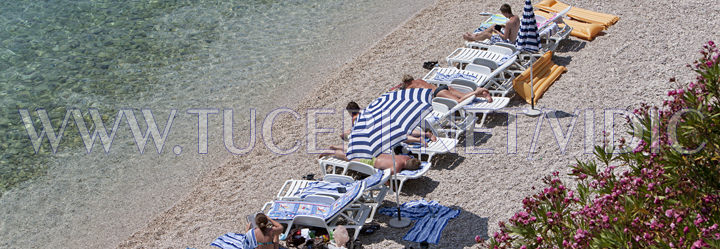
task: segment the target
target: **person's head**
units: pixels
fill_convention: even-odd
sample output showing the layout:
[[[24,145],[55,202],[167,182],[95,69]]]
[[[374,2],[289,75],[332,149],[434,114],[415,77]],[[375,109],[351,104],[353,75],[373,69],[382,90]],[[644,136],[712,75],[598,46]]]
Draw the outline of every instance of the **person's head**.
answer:
[[[404,170],[415,170],[420,168],[421,163],[418,159],[414,158],[410,158],[412,159],[407,160],[405,164]]]
[[[505,3],[500,7],[500,11],[504,16],[509,18],[510,17],[513,15],[512,12],[511,8],[509,4]]]
[[[346,246],[346,244],[349,240],[349,235],[345,227],[341,225],[339,225],[334,229],[333,234],[334,239],[336,246],[342,247]]]
[[[272,223],[266,215],[262,213],[258,213],[255,217],[255,225],[260,229],[263,234],[268,232],[269,231],[273,228],[273,224]]]
[[[402,81],[403,83],[403,89],[410,85],[414,78],[413,76],[409,75],[405,74],[407,75],[403,75]]]
[[[354,101],[350,101],[347,105],[346,107],[346,111],[351,115],[351,117],[353,120],[354,121],[357,116],[358,115],[359,115],[361,109],[359,105],[355,102]]]

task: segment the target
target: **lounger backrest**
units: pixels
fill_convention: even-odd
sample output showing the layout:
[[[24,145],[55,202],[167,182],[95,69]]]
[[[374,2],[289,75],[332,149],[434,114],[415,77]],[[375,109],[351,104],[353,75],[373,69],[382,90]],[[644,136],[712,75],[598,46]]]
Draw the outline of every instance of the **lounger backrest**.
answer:
[[[493,45],[488,48],[489,53],[490,52],[492,52],[497,53],[503,55],[509,55],[515,52],[510,48],[503,46],[497,45]]]
[[[536,23],[538,26],[539,29],[543,23],[547,22],[547,18],[543,16],[537,15],[535,15]]]
[[[555,13],[553,17],[548,20],[544,21],[541,25],[538,26],[538,32],[539,32],[544,28],[548,26],[549,26],[550,23],[555,22],[559,24],[560,24],[564,23],[563,18],[570,10],[573,7],[571,6],[568,7],[559,13]]]
[[[498,42],[493,45],[503,47],[510,49],[512,51],[508,54],[511,54],[517,51],[517,47],[513,44],[502,42]],[[505,55],[507,55],[506,53]]]
[[[332,204],[335,200],[335,199],[329,196],[323,195],[309,195],[302,199],[306,202],[317,203],[328,205]]]
[[[294,217],[293,222],[295,224],[301,224],[304,226],[314,227],[325,228],[327,229],[327,224],[324,219],[319,218],[319,217],[307,215],[301,215]]]
[[[432,106],[434,111],[441,113],[446,113],[456,105],[457,105],[457,102],[451,99],[440,97],[435,97],[432,102]]]
[[[277,220],[291,220],[295,217],[301,215],[315,216],[328,221],[335,217],[346,207],[361,197],[361,193],[365,188],[365,183],[361,181],[358,181],[346,186],[346,192],[340,196],[330,204],[304,201],[281,201],[283,200],[274,201],[267,214],[271,218]]]
[[[374,167],[367,164],[355,161],[350,161],[347,168],[346,172],[350,171],[354,171],[360,173],[370,176],[375,174],[377,171]]]
[[[468,93],[473,91],[477,88],[477,84],[474,82],[466,80],[460,79],[456,79],[452,81],[451,82],[450,86],[461,92]],[[463,86],[459,88],[458,87],[458,86]]]
[[[466,66],[465,69],[467,71],[475,72],[476,73],[487,76],[491,74],[492,72],[492,70],[488,67],[484,65],[480,65],[471,63]]]
[[[495,70],[499,67],[498,66],[496,62],[485,58],[477,58],[473,60],[472,64],[482,65],[487,67],[494,71]]]

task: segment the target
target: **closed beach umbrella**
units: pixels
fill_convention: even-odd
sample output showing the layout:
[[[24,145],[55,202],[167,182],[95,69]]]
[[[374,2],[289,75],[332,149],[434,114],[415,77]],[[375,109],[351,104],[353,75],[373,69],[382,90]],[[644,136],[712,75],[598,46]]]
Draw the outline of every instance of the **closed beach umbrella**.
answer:
[[[535,16],[533,11],[533,7],[530,0],[526,0],[522,15],[520,29],[518,35],[517,44],[520,49],[530,52],[535,52],[539,51],[539,39],[537,30],[537,26]]]
[[[530,0],[526,0],[525,5],[523,9],[523,14],[521,20],[520,30],[518,34],[517,44],[520,49],[524,51],[533,52],[539,52],[539,37],[537,31],[537,26],[532,4]],[[530,74],[531,79],[530,83],[531,87],[531,110],[534,110],[534,91],[532,71],[532,61],[534,57],[531,57]],[[534,111],[531,111],[532,115],[534,115],[538,112]]]
[[[381,153],[390,149],[406,139],[408,134],[416,127],[431,110],[432,89],[418,89],[414,88],[386,93],[362,110],[351,131],[348,148],[346,155],[349,160],[356,159],[367,159],[375,157]],[[396,194],[396,199],[398,214],[398,219],[391,219],[389,223],[390,227],[405,227],[410,224],[410,220],[402,217],[400,212],[399,193],[395,190]],[[393,170],[393,185],[397,179],[395,170]],[[393,150],[391,150],[393,157],[393,168],[395,167]]]

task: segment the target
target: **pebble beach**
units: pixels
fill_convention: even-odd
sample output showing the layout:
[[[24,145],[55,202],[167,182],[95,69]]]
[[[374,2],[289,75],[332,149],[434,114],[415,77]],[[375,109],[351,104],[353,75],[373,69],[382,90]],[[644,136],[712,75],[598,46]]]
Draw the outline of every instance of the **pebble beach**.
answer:
[[[590,10],[617,15],[621,19],[591,42],[572,37],[561,43],[553,59],[554,63],[568,67],[568,71],[555,82],[538,102],[537,108],[551,114],[544,119],[516,114],[529,106],[517,97],[513,98],[506,114],[491,115],[483,132],[475,132],[475,146],[460,145],[455,153],[438,157],[424,177],[407,182],[400,196],[401,203],[424,198],[461,210],[460,217],[449,222],[438,245],[430,248],[474,248],[476,235],[487,238],[498,229],[498,222],[506,220],[519,210],[523,198],[536,192],[532,187],[539,185],[543,177],[557,170],[563,175],[576,159],[590,159],[586,144],[600,144],[603,130],[608,130],[603,110],[614,109],[631,111],[642,103],[659,104],[665,97],[665,92],[673,86],[668,80],[672,77],[683,83],[691,81],[691,72],[684,66],[695,59],[700,46],[709,40],[720,38],[720,21],[713,15],[720,12],[720,6],[710,1],[599,1],[578,0],[565,3]],[[273,129],[274,142],[278,147],[289,148],[299,140],[301,147],[297,152],[287,155],[274,154],[261,144],[248,154],[231,158],[226,164],[203,173],[190,193],[168,210],[154,217],[142,228],[120,244],[119,248],[209,248],[210,241],[227,232],[243,232],[245,225],[244,216],[258,210],[272,198],[286,179],[298,179],[309,173],[320,173],[315,156],[306,145],[306,119],[278,118]],[[442,63],[445,57],[456,48],[464,45],[460,35],[477,27],[486,17],[477,15],[482,12],[494,12],[504,1],[473,1],[439,0],[417,13],[361,54],[312,84],[312,89],[295,105],[288,106],[305,118],[308,110],[320,108],[336,108],[335,115],[320,115],[318,125],[335,129],[335,133],[318,135],[317,149],[342,142],[337,138],[343,123],[342,109],[348,101],[357,101],[362,107],[399,82],[404,73],[420,78],[428,71],[422,68],[423,62],[437,60]],[[377,215],[376,220],[382,228],[371,235],[359,236],[364,248],[400,248],[414,245],[401,239],[407,230],[386,227],[387,216]],[[557,134],[558,128],[566,135],[571,134],[564,149],[560,149]],[[522,2],[510,2],[515,14],[521,13]],[[389,194],[384,203],[387,207],[396,204]],[[620,132],[625,121],[618,120],[614,124]],[[516,129],[514,143],[508,134],[510,129]],[[473,149],[485,149],[484,153],[467,152]]]

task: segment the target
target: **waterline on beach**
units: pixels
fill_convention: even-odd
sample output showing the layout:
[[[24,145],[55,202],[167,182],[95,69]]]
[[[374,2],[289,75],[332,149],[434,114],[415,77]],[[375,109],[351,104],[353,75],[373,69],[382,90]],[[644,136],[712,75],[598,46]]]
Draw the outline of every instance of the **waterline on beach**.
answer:
[[[221,143],[210,144],[209,154],[198,154],[194,146],[197,127],[191,122],[173,128],[163,154],[158,155],[150,142],[143,155],[138,154],[126,124],[121,124],[117,142],[107,156],[97,140],[92,154],[87,155],[76,127],[69,125],[57,154],[51,154],[46,138],[40,156],[35,155],[17,109],[27,109],[39,128],[35,108],[45,108],[57,129],[67,109],[78,107],[88,119],[87,109],[99,108],[106,126],[111,126],[118,109],[131,108],[139,115],[142,108],[179,109],[178,118],[192,119],[197,117],[183,111],[193,107],[211,106],[235,108],[237,124],[246,124],[248,108],[257,108],[258,115],[289,102],[297,96],[275,96],[280,91],[302,96],[323,73],[350,59],[425,5],[429,1],[366,1],[307,1],[253,2],[241,1],[222,3],[206,1],[195,3],[180,1],[165,3],[70,1],[47,6],[32,2],[16,2],[0,15],[0,27],[5,29],[0,50],[0,105],[4,113],[0,116],[0,131],[12,148],[3,151],[1,174],[21,172],[24,177],[12,179],[11,189],[1,197],[0,208],[3,217],[0,235],[1,246],[60,244],[70,247],[87,247],[117,243],[138,229],[157,213],[167,209],[188,193],[200,172],[225,162],[228,156]],[[181,145],[185,152],[178,156],[173,154],[174,145]],[[167,118],[170,111],[160,111],[157,116]],[[236,132],[245,134],[246,127],[238,126]]]

